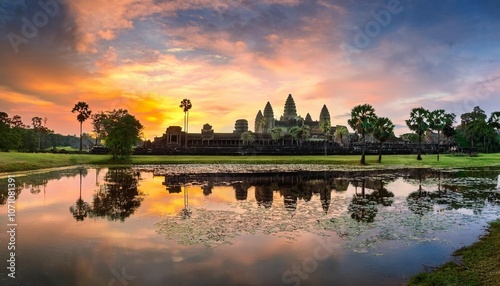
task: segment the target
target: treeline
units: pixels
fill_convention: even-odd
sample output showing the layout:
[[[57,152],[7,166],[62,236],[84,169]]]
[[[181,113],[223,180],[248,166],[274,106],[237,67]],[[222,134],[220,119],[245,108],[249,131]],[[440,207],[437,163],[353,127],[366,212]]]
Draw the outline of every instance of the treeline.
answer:
[[[57,147],[67,147],[78,148],[79,144],[79,138],[72,135],[64,135],[56,133],[45,126],[48,119],[39,117],[33,117],[30,125],[25,124],[19,115],[15,115],[11,117],[6,113],[0,111],[0,151],[6,151],[13,150],[25,152],[33,152],[39,150],[53,149]],[[83,139],[86,144],[91,143],[93,140],[89,134],[83,134]]]
[[[486,153],[500,151],[500,111],[492,112],[489,116],[479,106],[475,106],[472,111],[461,115],[459,124],[455,126],[456,120],[456,115],[452,113],[448,113],[442,109],[431,111],[421,107],[412,109],[408,118],[405,122],[409,129],[415,133],[406,134],[403,136],[419,143],[417,160],[421,160],[421,145],[424,140],[428,143],[436,143],[437,157],[439,161],[439,151],[443,136],[450,140],[454,141],[457,146]],[[380,142],[381,149],[384,142],[394,136],[393,132],[394,126],[389,119],[377,116],[373,107],[368,104],[362,104],[354,107],[351,111],[351,117],[348,121],[348,123],[362,139],[363,145],[363,149],[361,163],[365,163],[365,148],[367,135],[371,135]],[[432,138],[434,134],[437,135],[435,140]]]

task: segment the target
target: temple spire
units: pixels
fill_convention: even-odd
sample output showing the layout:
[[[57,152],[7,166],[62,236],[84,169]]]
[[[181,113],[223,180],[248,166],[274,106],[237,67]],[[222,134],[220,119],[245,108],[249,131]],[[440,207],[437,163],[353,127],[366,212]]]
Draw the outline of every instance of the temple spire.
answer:
[[[290,93],[286,100],[284,108],[283,119],[295,119],[297,116],[296,106],[293,98],[291,94]]]
[[[324,122],[331,122],[331,119],[330,114],[326,105],[323,105],[323,108],[321,109],[320,116],[319,120],[320,124]]]

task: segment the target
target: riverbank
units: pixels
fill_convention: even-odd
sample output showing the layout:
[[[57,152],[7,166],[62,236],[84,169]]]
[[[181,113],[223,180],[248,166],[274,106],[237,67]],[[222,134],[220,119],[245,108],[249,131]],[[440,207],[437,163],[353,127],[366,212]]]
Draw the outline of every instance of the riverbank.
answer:
[[[18,172],[79,165],[98,165],[115,166],[177,164],[271,164],[275,165],[284,164],[310,164],[329,165],[333,168],[372,169],[401,168],[457,168],[490,167],[500,166],[500,154],[480,154],[476,157],[448,155],[441,155],[441,159],[438,163],[435,155],[424,155],[422,161],[416,161],[416,155],[384,155],[381,163],[377,162],[378,156],[370,155],[366,157],[367,165],[360,165],[360,155],[296,156],[199,156],[169,155],[162,156],[152,155],[136,155],[127,160],[113,160],[110,156],[104,155],[78,154],[23,153],[8,152],[0,154],[0,173]]]
[[[411,278],[408,284],[410,286],[444,285],[473,286],[479,285],[490,286],[499,285],[500,277],[500,219],[491,223],[487,234],[480,238],[480,240],[473,245],[465,247],[454,252],[454,256],[461,258],[459,263],[453,262],[449,262],[428,273],[421,273]]]

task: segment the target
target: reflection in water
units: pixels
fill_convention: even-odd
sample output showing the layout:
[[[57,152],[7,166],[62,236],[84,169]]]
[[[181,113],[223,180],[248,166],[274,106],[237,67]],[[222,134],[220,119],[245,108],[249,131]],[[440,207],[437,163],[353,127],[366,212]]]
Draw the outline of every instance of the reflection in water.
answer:
[[[392,205],[393,200],[389,198],[394,197],[394,194],[386,189],[382,180],[373,180],[362,178],[363,179],[353,181],[352,183],[355,187],[355,192],[348,208],[352,218],[359,222],[373,222],[377,214],[378,210],[377,204],[387,207]],[[373,190],[371,194],[366,194],[366,188]],[[361,187],[361,193],[358,193],[358,187]]]
[[[79,197],[76,202],[76,204],[70,207],[70,211],[73,215],[74,218],[78,221],[83,221],[89,214],[91,210],[90,204],[82,200],[82,177],[85,177],[87,174],[87,170],[82,168],[79,168]]]
[[[138,190],[138,182],[140,179],[140,173],[132,171],[131,169],[109,169],[104,179],[105,181],[96,192],[93,197],[93,201],[91,209],[91,215],[97,217],[105,217],[111,220],[118,220],[123,221],[132,214],[140,207],[144,194]]]
[[[454,249],[475,240],[484,230],[485,222],[500,216],[500,198],[498,190],[498,172],[444,172],[440,175],[434,172],[413,170],[382,172],[310,172],[251,174],[197,174],[159,178],[145,172],[139,174],[132,169],[102,169],[100,176],[96,169],[78,169],[16,178],[19,187],[17,200],[23,217],[23,231],[18,233],[24,255],[18,258],[23,271],[15,280],[18,285],[108,285],[116,273],[124,272],[136,278],[130,285],[280,285],[284,272],[315,254],[319,241],[330,241],[332,255],[326,257],[304,283],[309,285],[402,285],[411,274],[421,271],[422,265],[437,265],[447,260]],[[0,222],[5,225],[7,216],[7,205],[0,205]],[[46,206],[42,194],[45,184],[47,196]],[[109,221],[88,217],[106,217]],[[8,284],[0,276],[0,285]],[[371,255],[359,255],[354,253],[366,252]],[[65,192],[69,186],[75,191]],[[42,191],[30,192],[37,187]],[[78,183],[81,188],[75,193]]]
[[[236,182],[232,184],[232,185],[235,192],[235,197],[237,201],[243,201],[247,199],[248,194],[248,190],[250,187],[250,185],[248,183],[244,182]]]

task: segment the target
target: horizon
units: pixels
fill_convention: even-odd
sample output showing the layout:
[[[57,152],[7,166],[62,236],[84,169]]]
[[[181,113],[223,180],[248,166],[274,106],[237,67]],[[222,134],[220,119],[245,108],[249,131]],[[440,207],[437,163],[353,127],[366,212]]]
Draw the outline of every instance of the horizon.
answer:
[[[168,126],[182,126],[184,114],[178,104],[185,97],[193,103],[189,119],[189,130],[200,130],[208,122],[216,132],[232,132],[236,119],[247,119],[251,131],[257,113],[269,101],[273,107],[275,118],[280,118],[288,94],[293,94],[298,114],[304,118],[308,112],[317,121],[322,106],[326,105],[331,115],[332,126],[343,125],[352,130],[347,123],[351,109],[356,105],[367,103],[375,108],[377,115],[390,118],[396,126],[395,133],[399,135],[410,132],[404,123],[412,108],[443,109],[458,116],[479,106],[489,115],[500,108],[500,72],[499,68],[500,40],[497,35],[500,22],[500,2],[493,0],[476,2],[447,0],[436,3],[432,1],[391,0],[346,2],[342,1],[261,0],[249,3],[237,0],[169,1],[106,1],[102,0],[76,1],[48,0],[26,1],[0,1],[0,109],[11,117],[17,114],[28,124],[34,116],[48,117],[47,127],[61,134],[73,135],[79,133],[79,124],[70,109],[80,100],[88,103],[93,113],[120,108],[126,109],[144,125],[145,140],[161,136]],[[86,133],[92,132],[89,118],[83,125]]]

